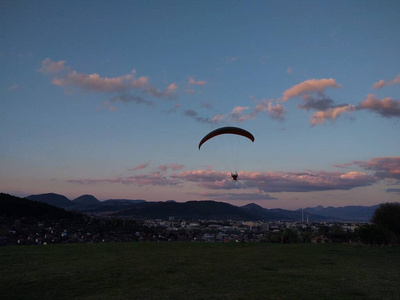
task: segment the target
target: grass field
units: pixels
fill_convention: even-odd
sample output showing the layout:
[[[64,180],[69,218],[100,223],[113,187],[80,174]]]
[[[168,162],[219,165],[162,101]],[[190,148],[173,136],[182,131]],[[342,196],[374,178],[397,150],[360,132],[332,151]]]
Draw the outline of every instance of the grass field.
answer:
[[[127,243],[81,244],[5,247],[0,248],[0,299],[189,299],[380,299],[400,299],[400,247],[372,247],[349,245],[325,244],[203,243]]]

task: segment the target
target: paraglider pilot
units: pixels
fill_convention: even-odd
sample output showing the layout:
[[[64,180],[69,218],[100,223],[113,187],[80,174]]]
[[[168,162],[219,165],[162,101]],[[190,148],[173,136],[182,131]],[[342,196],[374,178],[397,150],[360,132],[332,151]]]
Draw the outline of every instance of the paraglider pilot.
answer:
[[[235,173],[231,173],[232,181],[238,181],[238,174],[236,171]]]

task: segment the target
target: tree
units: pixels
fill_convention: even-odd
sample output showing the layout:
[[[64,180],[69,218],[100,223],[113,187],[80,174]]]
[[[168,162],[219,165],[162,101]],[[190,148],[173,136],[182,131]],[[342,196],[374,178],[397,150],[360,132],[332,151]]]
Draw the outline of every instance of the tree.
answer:
[[[364,225],[359,228],[358,233],[360,238],[364,243],[369,244],[377,244],[400,243],[400,204],[394,203],[386,203],[380,205],[380,207],[376,209],[373,216],[371,220],[373,224]]]
[[[389,244],[392,239],[392,233],[387,229],[381,226],[374,224],[367,224],[365,225],[360,227],[357,232],[359,237],[364,244],[375,245]]]
[[[400,235],[400,204],[396,203],[384,203],[386,204],[381,204],[379,208],[376,209],[374,214],[372,218],[372,222],[375,224],[383,227],[394,233],[396,236]]]

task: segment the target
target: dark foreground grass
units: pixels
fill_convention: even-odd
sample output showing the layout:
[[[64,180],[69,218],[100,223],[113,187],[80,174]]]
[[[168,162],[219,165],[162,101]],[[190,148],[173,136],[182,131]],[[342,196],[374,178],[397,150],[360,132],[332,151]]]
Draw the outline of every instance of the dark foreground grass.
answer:
[[[371,247],[331,244],[287,244],[189,243],[110,243],[106,244],[82,244],[6,247],[0,248],[0,298],[5,299],[201,299],[395,299],[400,299],[400,247]]]

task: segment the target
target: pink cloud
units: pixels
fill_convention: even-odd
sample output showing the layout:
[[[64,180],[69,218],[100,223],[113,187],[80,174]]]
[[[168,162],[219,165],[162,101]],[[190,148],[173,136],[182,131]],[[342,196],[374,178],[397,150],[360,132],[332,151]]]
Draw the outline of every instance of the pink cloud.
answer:
[[[396,117],[400,117],[400,101],[398,100],[394,100],[389,97],[388,97],[381,99],[377,98],[374,94],[369,94],[365,100],[359,103],[358,108],[359,109],[367,109],[371,111],[375,112],[382,116],[387,118]]]
[[[173,94],[175,93],[178,88],[177,84],[173,83],[171,83],[166,89],[165,93],[168,94],[172,95]]]
[[[333,172],[327,172],[321,171],[319,172],[290,172],[286,173],[280,172],[244,172],[240,175],[246,182],[246,186],[253,187],[265,192],[307,192],[314,191],[337,190],[346,190],[358,187],[371,185],[379,180],[375,177],[364,173],[347,172],[349,173]]]
[[[272,101],[268,100],[262,100],[256,106],[253,111],[254,116],[260,112],[268,112],[269,116],[273,119],[282,120],[284,120],[286,111],[282,105],[278,103],[275,106]]]
[[[315,112],[313,116],[311,121],[311,125],[315,125],[323,123],[329,120],[335,121],[339,116],[345,113],[355,111],[355,107],[351,105],[347,104],[348,105],[345,105],[333,108],[328,108],[328,109]]]
[[[116,92],[124,92],[135,89],[159,98],[171,98],[177,89],[179,87],[174,83],[170,84],[164,91],[161,91],[157,88],[149,83],[148,77],[144,76],[135,79],[136,71],[134,70],[129,74],[110,78],[106,77],[102,77],[97,73],[89,74],[79,73],[69,67],[65,66],[65,61],[54,62],[48,58],[41,62],[42,64],[41,72],[49,74],[53,76],[52,80],[52,84],[66,88],[78,88],[90,92],[105,92],[109,93]]]
[[[180,164],[173,163],[171,164],[167,164],[161,165],[156,169],[158,169],[164,172],[167,172],[168,170],[169,169],[173,171],[177,171],[183,169],[184,167],[184,165]]]
[[[66,61],[60,61],[54,62],[49,58],[47,58],[41,62],[41,68],[39,71],[46,73],[52,74],[62,72],[60,71],[65,71],[70,70],[70,68],[65,66]]]
[[[278,199],[269,195],[270,194],[255,192],[257,193],[230,193],[224,192],[222,193],[201,193],[197,194],[196,193],[197,197],[219,201],[254,201],[271,200],[275,200]]]
[[[314,92],[323,93],[326,88],[330,87],[337,88],[341,86],[339,85],[338,85],[334,79],[330,78],[331,79],[315,79],[307,80],[288,89],[283,92],[283,96],[282,100],[286,102],[290,99],[295,97],[304,95],[308,95]]]
[[[196,182],[214,182],[221,181],[227,178],[229,178],[229,173],[225,172],[218,172],[213,170],[207,169],[209,170],[196,170],[180,172],[181,173],[171,175],[171,177],[187,181]]]
[[[59,78],[53,78],[52,83],[55,85],[65,87],[78,87],[84,90],[92,92],[121,92],[129,90],[133,85],[131,85],[132,75],[130,74],[112,78],[103,78],[96,74],[81,74],[74,71],[70,71],[65,77]]]
[[[200,187],[213,190],[254,189],[263,192],[303,192],[333,190],[346,190],[358,187],[371,185],[379,180],[377,177],[360,172],[349,172],[345,173],[341,172],[271,172],[239,172],[239,183],[231,182],[229,173],[212,171],[213,170],[199,170],[195,171],[188,171],[175,174],[171,177],[185,181],[194,182]]]
[[[103,106],[107,108],[108,110],[113,111],[117,111],[117,108],[113,106],[108,102],[103,102]]]
[[[110,178],[96,179],[73,179],[67,180],[67,182],[74,183],[82,184],[84,185],[88,184],[107,183],[112,183],[110,184],[116,183],[129,185],[146,186],[175,186],[179,185],[179,181],[170,177],[165,176],[159,172],[154,172],[150,174],[138,175],[126,177]]]
[[[200,80],[196,81],[193,77],[190,77],[188,83],[190,85],[195,85],[204,86],[208,83],[207,82],[203,80],[204,81]]]
[[[381,179],[392,179],[400,183],[400,156],[393,156],[391,157],[380,157],[372,158],[367,161],[354,161],[346,164],[340,165],[335,165],[341,167],[347,167],[351,165],[357,165],[366,170],[370,170],[375,171],[374,176],[378,177]]]
[[[389,86],[395,84],[399,84],[400,82],[400,74],[398,74],[394,79],[387,81],[386,81],[382,79],[377,82],[373,84],[372,89],[379,89],[385,86]]]
[[[225,121],[230,122],[242,122],[250,118],[252,116],[248,115],[247,115],[242,114],[250,108],[248,107],[243,107],[240,106],[233,108],[232,111],[224,115],[220,114],[215,115],[212,119],[212,123],[217,123]]]
[[[130,171],[134,171],[143,169],[147,168],[150,164],[150,161],[145,162],[147,163],[140,164],[132,168],[127,169]]]

